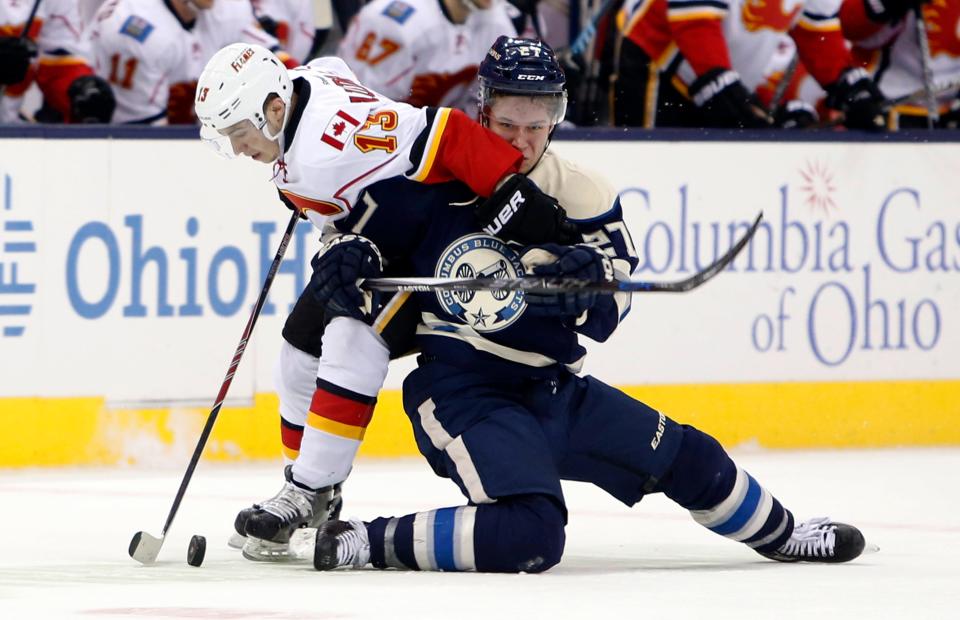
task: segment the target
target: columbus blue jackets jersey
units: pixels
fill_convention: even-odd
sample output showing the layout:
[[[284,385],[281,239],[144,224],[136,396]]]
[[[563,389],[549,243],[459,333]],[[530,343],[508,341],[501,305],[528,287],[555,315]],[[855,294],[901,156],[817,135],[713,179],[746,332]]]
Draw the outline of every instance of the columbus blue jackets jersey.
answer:
[[[547,318],[530,314],[522,291],[446,291],[415,294],[422,322],[417,328],[417,340],[423,354],[488,372],[545,376],[564,368],[577,373],[586,354],[578,335],[601,341],[609,337],[630,307],[627,296],[601,296],[595,306],[581,317]],[[337,225],[342,230],[362,234],[378,244],[387,262],[403,260],[401,269],[395,263],[389,266],[390,274],[449,278],[464,277],[513,278],[529,274],[521,258],[524,249],[484,233],[475,222],[473,211],[478,199],[469,189],[458,183],[428,186],[401,180],[380,182],[368,188],[351,215]],[[638,262],[622,219],[622,210],[614,192],[607,193],[610,202],[583,218],[576,218],[578,206],[571,205],[570,212],[586,243],[597,245],[615,262],[619,277],[627,277]]]

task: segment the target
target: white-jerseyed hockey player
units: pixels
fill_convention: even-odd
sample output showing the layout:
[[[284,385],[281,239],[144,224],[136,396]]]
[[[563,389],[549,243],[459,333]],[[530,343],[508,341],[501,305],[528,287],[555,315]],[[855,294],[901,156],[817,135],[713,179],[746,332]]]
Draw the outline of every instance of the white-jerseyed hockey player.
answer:
[[[442,108],[420,109],[392,101],[364,87],[339,58],[321,58],[289,72],[272,53],[256,45],[233,44],[218,52],[207,64],[196,89],[195,108],[202,125],[201,137],[225,155],[243,155],[274,166],[274,181],[285,204],[302,212],[318,229],[351,216],[366,186],[400,175],[427,184],[459,179],[481,195],[489,195],[506,179],[492,201],[517,196],[529,206],[542,205],[549,213],[560,214],[554,203],[516,172],[522,156],[511,146],[457,110]],[[389,354],[369,313],[359,309],[364,300],[340,302],[336,312],[316,303],[309,290],[302,295],[284,329],[285,340],[278,365],[284,456],[289,465],[287,481],[277,496],[239,514],[237,532],[247,537],[243,554],[253,559],[281,559],[286,556],[290,533],[300,525],[320,523],[339,503],[337,484],[345,479],[368,422],[386,371]],[[356,236],[336,239],[337,257],[346,258],[336,273],[379,275],[382,261],[373,245]],[[310,285],[341,287],[335,278]]]
[[[39,118],[45,122],[110,122],[114,104],[112,90],[106,81],[95,76],[82,13],[75,0],[45,0],[38,5],[37,12],[26,37],[20,37],[34,3],[20,0],[0,0],[0,123],[19,123],[25,93],[35,82],[44,96],[44,105]],[[35,110],[25,110],[30,115]]]
[[[479,60],[499,35],[516,35],[516,30],[504,0],[375,0],[363,8],[353,19],[337,51],[366,86],[397,101],[404,101],[416,106],[441,105],[458,108],[472,115],[476,109],[475,82]]]

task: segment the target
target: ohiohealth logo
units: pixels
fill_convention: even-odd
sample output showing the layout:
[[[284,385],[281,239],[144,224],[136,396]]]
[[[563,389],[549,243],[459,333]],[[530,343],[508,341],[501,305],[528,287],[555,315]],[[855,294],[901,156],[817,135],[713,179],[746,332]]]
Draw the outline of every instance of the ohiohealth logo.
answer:
[[[20,269],[23,260],[36,252],[36,245],[33,241],[33,223],[29,220],[17,219],[13,213],[12,198],[12,178],[6,173],[3,179],[3,205],[0,211],[0,267],[0,337],[18,337],[24,334],[26,317],[31,313],[31,297],[35,291],[35,284],[22,281]]]
[[[472,234],[459,239],[446,248],[439,259],[435,277],[450,278],[487,278],[508,279],[525,275],[523,267],[516,253],[498,239],[478,234]],[[448,313],[455,316],[478,332],[487,333],[501,330],[517,320],[525,308],[522,291],[437,291],[438,301]]]

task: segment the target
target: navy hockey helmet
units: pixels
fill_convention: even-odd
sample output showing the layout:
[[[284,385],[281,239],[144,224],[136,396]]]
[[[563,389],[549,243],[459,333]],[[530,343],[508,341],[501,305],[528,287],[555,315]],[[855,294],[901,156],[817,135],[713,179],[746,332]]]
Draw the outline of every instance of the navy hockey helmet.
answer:
[[[554,125],[563,120],[566,110],[567,98],[564,73],[552,48],[546,43],[530,39],[513,38],[502,34],[487,53],[479,68],[481,116],[485,115],[493,98],[499,95],[542,96],[552,98],[552,113]]]

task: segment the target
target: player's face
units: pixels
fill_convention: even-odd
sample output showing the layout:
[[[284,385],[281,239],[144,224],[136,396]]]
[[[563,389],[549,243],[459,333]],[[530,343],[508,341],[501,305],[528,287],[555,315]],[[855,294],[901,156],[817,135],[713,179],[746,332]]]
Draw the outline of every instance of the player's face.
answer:
[[[271,163],[279,157],[279,144],[275,141],[269,139],[248,118],[219,132],[229,138],[233,150],[236,155],[244,155],[263,163]]]
[[[533,97],[515,96],[500,96],[495,98],[487,113],[488,127],[495,133],[506,140],[524,154],[520,172],[527,173],[533,168],[545,151],[552,127],[551,116],[545,104]]]

